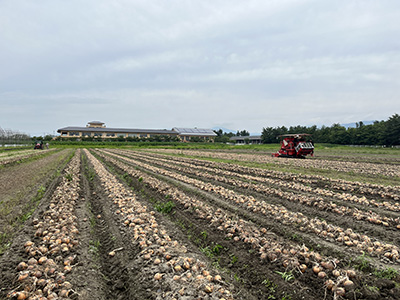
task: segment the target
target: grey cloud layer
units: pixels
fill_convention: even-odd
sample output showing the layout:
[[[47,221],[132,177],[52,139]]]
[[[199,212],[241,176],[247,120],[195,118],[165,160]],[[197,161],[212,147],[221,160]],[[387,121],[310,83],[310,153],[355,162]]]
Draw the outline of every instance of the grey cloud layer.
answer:
[[[399,111],[400,105],[398,100],[400,65],[399,43],[395,32],[399,32],[400,1],[308,1],[298,1],[76,1],[10,1],[0,3],[0,37],[3,42],[0,48],[0,100],[2,108],[0,112],[0,126],[32,132],[49,132],[66,125],[79,125],[93,119],[99,119],[114,127],[124,127],[221,126],[258,132],[265,126],[280,126],[343,123],[371,119],[385,119]],[[46,122],[32,124],[32,110],[47,115]]]

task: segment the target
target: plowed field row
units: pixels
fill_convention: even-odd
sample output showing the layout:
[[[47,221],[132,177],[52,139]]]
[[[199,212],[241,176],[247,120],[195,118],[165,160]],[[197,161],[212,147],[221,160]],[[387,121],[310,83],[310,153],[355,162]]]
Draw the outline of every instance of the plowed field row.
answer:
[[[29,149],[25,149],[23,150],[5,151],[0,153],[0,160],[6,159],[6,158],[14,156],[28,154],[33,153],[38,151],[36,150]]]
[[[211,300],[234,299],[253,300],[260,299],[301,300],[382,299],[399,300],[400,286],[399,186],[387,186],[338,180],[327,177],[280,172],[172,155],[170,150],[138,151],[107,149],[89,150],[63,150],[48,156],[46,151],[22,151],[13,156],[19,159],[1,168],[3,190],[10,197],[22,190],[30,194],[20,198],[17,208],[11,210],[19,224],[8,238],[3,255],[0,254],[0,298],[16,300],[93,299],[178,299],[182,300],[199,299]],[[29,174],[35,174],[32,165],[49,175],[32,188]],[[233,154],[230,160],[253,159],[258,155]],[[227,158],[227,152],[189,151],[190,155],[204,153],[217,153]],[[5,213],[7,197],[0,198],[0,209]],[[380,176],[393,177],[385,164]],[[18,207],[29,207],[28,213],[18,211]],[[358,163],[357,172],[365,167]],[[287,162],[294,167],[297,162]]]
[[[111,201],[113,201],[116,207],[115,213],[123,216],[124,224],[132,229],[133,237],[133,243],[137,244],[142,250],[139,254],[139,258],[146,262],[143,266],[142,272],[144,277],[153,282],[154,286],[159,289],[157,299],[173,299],[181,297],[189,297],[195,299],[199,298],[206,299],[232,299],[232,293],[226,288],[221,276],[217,274],[212,275],[215,271],[210,270],[205,263],[197,259],[188,251],[186,247],[176,240],[172,240],[165,228],[159,224],[154,216],[155,213],[139,202],[134,194],[123,186],[114,175],[107,171],[101,163],[91,154],[87,151],[85,151]],[[111,257],[116,253],[110,253]]]
[[[199,180],[195,181],[191,178],[159,168],[147,163],[108,152],[104,153],[103,157],[134,177],[145,182],[158,192],[172,199],[181,205],[185,211],[190,212],[198,218],[205,218],[220,231],[225,232],[225,236],[235,241],[249,244],[259,252],[261,259],[273,263],[278,260],[282,266],[286,268],[283,273],[290,271],[290,275],[296,269],[299,275],[298,282],[305,278],[301,275],[306,273],[310,276],[315,272],[315,276],[321,280],[320,287],[329,287],[332,291],[331,297],[338,298],[342,293],[351,298],[352,290],[344,285],[362,284],[365,275],[356,273],[352,270],[345,270],[339,260],[309,250],[306,246],[294,244],[276,237],[275,233],[269,232],[266,228],[255,226],[244,219],[239,218],[229,210],[225,210],[221,207],[215,206],[216,201],[210,201],[211,207],[204,201],[198,202],[178,189],[174,189],[154,177],[161,176],[167,176],[178,182],[178,187],[183,182],[193,189],[196,187],[212,193],[223,190],[228,196],[223,199],[229,202],[226,206],[238,204],[244,208],[253,206],[256,200],[249,196],[250,202],[246,203],[246,196],[237,194],[233,191],[228,191],[221,187],[217,187]],[[363,241],[359,244],[369,243],[370,247],[383,246],[382,250],[386,248],[392,257],[396,255],[397,247],[392,245],[379,243],[374,244],[368,237],[362,236]],[[277,210],[275,219],[279,222],[290,214],[287,210]],[[350,235],[355,238],[359,236],[350,230],[342,230],[343,236]],[[290,217],[295,217],[297,221],[303,222],[306,217],[300,214]],[[208,185],[211,189],[203,189]],[[325,225],[321,221],[318,226]],[[352,283],[343,284],[347,281],[351,281]],[[313,223],[308,219],[309,224]],[[272,235],[276,239],[271,239]]]
[[[344,292],[343,287],[344,282],[349,279],[349,273],[352,278],[356,276],[355,272],[351,270],[344,270],[338,266],[339,262],[331,257],[325,257],[314,251],[310,251],[307,247],[286,242],[280,239],[274,234],[247,221],[238,217],[226,210],[210,205],[187,194],[181,190],[146,173],[115,159],[109,157],[103,156],[103,158],[117,166],[135,178],[140,180],[165,197],[173,200],[180,204],[185,211],[190,213],[193,217],[204,220],[210,223],[214,230],[222,232],[225,238],[231,239],[238,244],[243,243],[248,244],[249,248],[257,250],[260,260],[276,265],[280,265],[277,269],[283,273],[300,275],[303,282],[305,277],[314,277],[313,279],[320,282],[319,284],[322,290],[326,287],[333,291],[333,295]],[[318,291],[312,291],[311,298],[318,294]],[[310,289],[306,285],[302,289]],[[315,266],[319,267],[312,269]]]
[[[37,218],[33,219],[31,224],[34,228],[35,232],[31,239],[23,243],[24,251],[27,257],[16,266],[15,285],[16,287],[7,293],[7,298],[24,299],[51,299],[66,298],[73,293],[73,287],[71,283],[67,281],[65,275],[72,271],[72,266],[75,261],[75,256],[71,254],[74,248],[78,245],[79,233],[74,212],[74,208],[79,197],[79,183],[80,163],[79,152],[77,152],[67,166],[65,171],[68,176],[64,177],[53,193],[48,208]]]
[[[382,202],[386,199],[400,200],[400,186],[389,186],[336,179],[331,178],[318,175],[294,174],[290,173],[249,167],[225,163],[209,161],[191,158],[180,157],[162,154],[154,154],[156,157],[189,164],[192,166],[201,166],[213,169],[216,173],[218,170],[236,173],[235,176],[244,175],[249,175],[251,180],[263,182],[270,182],[282,186],[294,186],[300,189],[305,189],[313,188],[318,192],[321,187],[327,189],[326,193],[331,193],[336,192],[338,198],[349,198],[349,200],[356,195],[371,197],[374,201],[371,203],[375,206],[388,206],[394,204]],[[398,212],[400,204],[397,204],[393,210]],[[325,192],[322,188],[320,192]],[[378,199],[372,198],[378,196]]]
[[[391,177],[398,177],[400,173],[400,165],[386,164],[381,164],[361,163],[334,161],[318,159],[312,160],[302,160],[278,159],[264,155],[230,153],[226,152],[220,152],[189,150],[162,149],[158,150],[153,150],[164,153],[183,154],[189,156],[206,157],[242,161],[275,164],[308,169],[310,168],[332,170],[342,172],[367,174],[372,175],[381,175]]]
[[[364,196],[359,196],[348,193],[340,193],[333,190],[312,187],[301,183],[287,182],[281,179],[249,175],[231,171],[222,168],[217,164],[213,167],[197,166],[195,160],[193,163],[178,161],[174,159],[146,154],[142,158],[148,159],[152,157],[154,161],[168,163],[164,166],[172,165],[176,170],[180,166],[179,171],[183,171],[198,176],[202,175],[215,180],[224,182],[234,186],[240,186],[248,189],[252,189],[269,194],[274,194],[285,198],[292,201],[300,201],[312,206],[324,206],[323,209],[328,209],[341,214],[351,214],[360,219],[365,219],[373,223],[389,226],[389,221],[392,226],[400,228],[400,218],[382,217],[371,212],[363,213],[359,211],[377,207],[382,209],[396,212],[400,211],[400,204],[396,201],[391,202],[372,199],[368,199]],[[339,205],[335,203],[328,203],[333,198],[345,203],[346,201],[355,203],[359,205],[354,211],[347,206]],[[306,200],[302,199],[302,195],[317,194],[317,196],[313,196]],[[128,155],[133,152],[119,151],[115,152]],[[391,197],[398,198],[400,194],[387,194]],[[140,157],[140,153],[135,152],[135,155]],[[284,190],[276,188],[275,186],[284,188]],[[257,184],[258,181],[263,184]],[[285,192],[289,191],[290,195]]]
[[[33,157],[40,156],[50,151],[54,151],[57,149],[51,149],[49,150],[27,150],[9,153],[4,153],[0,154],[0,166],[6,166],[25,159]]]
[[[261,214],[270,217],[283,224],[299,227],[299,230],[313,233],[330,241],[334,240],[349,247],[352,247],[375,256],[383,256],[392,260],[392,261],[400,263],[399,249],[397,246],[377,240],[375,241],[366,235],[359,234],[349,228],[347,229],[328,223],[317,218],[311,218],[299,213],[288,210],[285,206],[269,204],[265,201],[261,201],[257,198],[240,193],[230,189],[225,188],[219,185],[215,185],[201,180],[208,173],[195,172],[195,178],[190,177],[181,174],[185,171],[178,167],[178,172],[169,171],[164,168],[169,167],[175,169],[177,167],[160,163],[161,168],[135,160],[135,163],[143,167],[179,180],[197,187],[204,190],[215,193],[229,201],[235,203],[243,208],[258,214]],[[158,163],[154,158],[148,158],[146,163]],[[185,169],[187,172],[194,171]],[[286,193],[281,193],[282,197]],[[313,205],[315,209],[317,205]],[[143,161],[143,156],[140,157]]]

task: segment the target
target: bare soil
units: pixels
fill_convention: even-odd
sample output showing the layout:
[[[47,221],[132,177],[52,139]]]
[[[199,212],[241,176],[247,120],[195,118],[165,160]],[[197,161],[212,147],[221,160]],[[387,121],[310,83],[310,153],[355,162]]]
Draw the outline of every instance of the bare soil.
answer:
[[[149,267],[138,255],[141,250],[132,243],[133,236],[128,227],[124,226],[120,215],[116,214],[113,202],[107,195],[84,155],[82,155],[79,202],[75,208],[79,232],[79,243],[71,254],[77,257],[72,272],[65,276],[73,287],[69,299],[89,299],[161,299],[160,289],[143,270]],[[296,274],[295,279],[285,280],[282,275],[282,263],[262,261],[256,251],[247,244],[229,239],[212,225],[178,203],[174,203],[174,209],[169,213],[156,212],[155,216],[159,224],[165,227],[172,239],[181,242],[189,251],[219,270],[224,280],[232,290],[235,299],[284,299],[301,300],[322,299],[333,300],[333,295],[321,286],[321,281],[312,273]],[[16,267],[20,261],[26,261],[28,256],[21,245],[35,235],[32,220],[43,214],[48,208],[51,196],[61,179],[62,173],[57,177],[52,175],[68,152],[61,151],[35,161],[0,170],[0,195],[1,205],[19,199],[13,212],[20,215],[26,208],[26,203],[37,194],[38,187],[42,185],[46,187],[46,191],[31,216],[16,233],[10,247],[0,259],[0,299],[6,298],[7,293],[18,286],[16,279]],[[293,227],[283,225],[234,205],[214,194],[200,190],[188,184],[146,170],[149,174],[177,187],[188,195],[216,208],[222,208],[232,214],[266,228],[278,239],[311,245],[323,254],[340,256],[342,263],[348,263],[358,254],[349,250],[345,246],[341,246],[300,231]],[[237,188],[238,192],[287,206],[291,210],[337,222],[343,227],[347,226],[399,245],[400,241],[395,232],[382,230],[348,217],[340,219],[328,212],[314,210],[309,207]],[[380,279],[367,272],[355,280],[360,289],[346,294],[346,299],[400,299],[400,291],[392,280]],[[103,162],[111,173],[118,175],[127,188],[131,188],[141,202],[156,211],[157,204],[168,201],[162,195],[145,184],[142,180],[129,176],[122,170],[110,163]],[[5,228],[9,221],[0,218],[0,229]],[[108,254],[114,249],[117,254],[112,257]],[[367,287],[378,287],[378,292]],[[217,182],[211,183],[223,185]]]
[[[36,202],[43,194],[46,189],[50,186],[51,182],[55,179],[57,170],[59,171],[65,163],[71,151],[69,150],[53,152],[45,156],[29,161],[11,165],[6,167],[0,168],[0,230],[3,240],[0,239],[0,248],[5,248],[12,235],[24,221],[28,218],[35,208]]]
[[[235,286],[236,294],[236,299],[266,299],[270,296],[279,299],[290,296],[292,300],[299,299],[324,299],[324,290],[317,290],[309,287],[309,282],[315,281],[315,276],[308,278],[303,277],[301,281],[299,280],[288,282],[282,279],[282,275],[278,274],[279,271],[283,271],[279,263],[271,264],[262,261],[258,258],[258,254],[249,246],[235,242],[231,239],[227,239],[221,232],[204,220],[196,217],[189,211],[176,202],[173,213],[167,216],[173,223],[168,225],[168,229],[175,232],[180,229],[180,240],[185,241],[190,249],[198,249],[191,251],[211,250],[215,247],[223,246],[217,255],[210,255],[204,259],[208,259],[209,263],[223,270],[224,280],[231,283]],[[134,190],[142,191],[143,195],[148,199],[146,204],[151,205],[165,201],[163,197],[136,178],[127,179]],[[221,207],[221,202],[212,195],[192,187],[188,185],[184,185],[185,191],[193,197],[198,197],[209,204],[219,207]],[[182,188],[182,184],[171,179],[149,172],[151,174],[172,184],[176,184]],[[121,175],[125,173],[117,167],[113,166]]]
[[[251,282],[250,286],[260,291],[260,296],[265,294],[265,284],[259,284],[264,281],[259,277],[267,278],[276,284],[277,290],[282,286],[281,293],[289,293],[293,299],[307,299],[307,295],[315,299],[330,299],[329,295],[322,294],[323,289],[312,289],[319,286],[314,275],[308,276],[304,273],[297,282],[290,284],[281,280],[275,273],[280,271],[279,266],[267,265],[248,256],[250,249],[242,249],[237,252],[239,247],[235,244],[230,244],[217,231],[204,221],[195,219],[182,207],[177,204],[174,219],[178,218],[185,228],[189,227],[190,231],[197,232],[197,237],[205,230],[211,239],[207,245],[211,246],[217,244],[224,245],[224,249],[237,253],[239,257],[245,258],[246,266],[251,266],[250,269],[255,271],[253,275],[243,272],[244,282]],[[277,235],[285,239],[293,239],[297,242],[302,242],[314,248],[324,255],[332,255],[340,258],[343,265],[353,265],[361,253],[344,246],[339,245],[300,231],[294,227],[280,224],[231,204],[212,194],[199,190],[195,187],[146,170],[147,173],[179,186],[194,197],[199,197],[206,202],[217,207],[222,207],[240,216],[272,231]],[[266,201],[284,205],[293,211],[299,211],[310,217],[319,217],[346,228],[352,228],[362,233],[398,245],[399,240],[397,231],[359,221],[347,216],[338,216],[332,213],[318,210],[299,204],[272,197],[267,197],[259,193],[255,193],[244,189],[236,188],[237,191],[246,195],[250,194]],[[371,276],[367,272],[364,277],[360,279],[360,284],[366,286],[381,286],[379,296],[368,290],[358,293],[348,293],[345,298],[354,299],[383,299],[397,299],[398,288],[395,288],[394,283],[385,279],[381,279]],[[378,268],[385,268],[390,262],[384,259],[369,258],[369,263]],[[233,188],[219,182],[202,179],[202,180],[227,187]],[[229,264],[224,266],[231,271],[239,271]],[[392,264],[392,268],[399,270],[399,266]],[[137,189],[146,188],[143,186],[136,186]],[[151,198],[156,198],[158,194],[153,194]],[[205,241],[202,241],[199,244],[201,248]],[[305,296],[300,291],[306,291]],[[295,290],[297,285],[300,290]],[[185,174],[190,176],[190,172]]]

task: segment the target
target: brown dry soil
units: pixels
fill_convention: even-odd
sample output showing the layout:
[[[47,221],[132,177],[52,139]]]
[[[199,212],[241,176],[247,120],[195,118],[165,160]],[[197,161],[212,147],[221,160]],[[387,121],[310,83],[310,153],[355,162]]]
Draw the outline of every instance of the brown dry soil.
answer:
[[[206,221],[193,216],[189,211],[179,204],[175,203],[175,207],[172,213],[164,215],[170,222],[164,221],[164,223],[173,223],[168,225],[169,232],[172,232],[179,237],[177,239],[184,242],[190,251],[203,252],[203,260],[208,260],[209,263],[220,270],[225,281],[234,285],[234,295],[236,299],[271,299],[324,299],[325,295],[324,289],[319,290],[312,288],[312,282],[316,280],[315,276],[307,278],[303,277],[299,280],[284,281],[281,275],[275,272],[284,271],[278,263],[268,265],[257,258],[258,254],[250,247],[227,238]],[[113,167],[126,181],[135,190],[141,191],[141,196],[147,200],[147,205],[156,205],[166,201],[160,194],[154,191],[138,179],[128,176],[124,176],[124,172],[114,165]],[[208,201],[212,196],[204,197],[200,196],[198,191],[194,192],[189,190],[188,192],[194,197],[198,197],[212,205],[216,204]],[[173,184],[174,182],[164,177],[152,174]],[[326,299],[330,299],[327,295]]]
[[[139,250],[133,248],[128,235],[125,235],[124,228],[117,226],[121,223],[113,214],[109,199],[104,195],[100,184],[87,165],[81,164],[81,184],[80,201],[75,208],[75,213],[78,218],[79,240],[79,246],[71,251],[71,255],[76,257],[72,272],[66,275],[66,280],[72,284],[74,290],[70,295],[70,299],[80,299],[84,300],[93,299],[151,299],[149,295],[140,283],[140,270],[134,265],[132,266],[134,256]],[[37,208],[21,229],[17,233],[10,247],[0,259],[0,299],[8,299],[7,294],[12,290],[18,288],[17,278],[18,274],[16,268],[19,262],[28,260],[29,256],[25,253],[23,245],[26,241],[31,240],[35,242],[38,238],[34,237],[35,229],[31,220],[38,219],[48,209],[51,197],[61,179],[66,174],[61,174],[58,178],[54,179],[48,187]],[[112,260],[108,255],[109,251],[122,248]]]
[[[6,247],[7,249],[7,244],[11,239],[13,234],[18,228],[30,215],[34,210],[44,192],[55,178],[57,171],[64,166],[71,152],[69,149],[61,151],[44,153],[44,155],[34,157],[25,161],[0,168],[0,256]]]
[[[324,289],[320,287],[321,282],[317,280],[314,274],[304,274],[294,281],[288,282],[283,281],[281,276],[275,273],[284,271],[279,265],[269,264],[253,258],[259,254],[252,252],[252,248],[245,246],[240,246],[227,240],[216,230],[202,220],[194,219],[190,213],[178,204],[176,204],[173,220],[187,233],[195,244],[201,248],[209,247],[211,249],[217,245],[223,245],[223,250],[218,256],[213,258],[221,268],[226,269],[229,275],[241,283],[243,289],[253,291],[257,299],[264,299],[270,295],[272,288],[277,292],[271,294],[279,300],[285,294],[290,295],[292,299],[328,299],[332,298],[330,294],[325,295]],[[357,266],[357,258],[360,254],[336,243],[330,243],[318,237],[299,231],[295,228],[283,225],[228,203],[212,194],[199,190],[192,186],[146,171],[150,174],[177,186],[194,197],[199,197],[208,204],[223,208],[272,231],[278,236],[298,242],[307,244],[325,255],[332,255],[340,258],[343,265]],[[331,213],[316,210],[305,206],[280,199],[267,198],[262,195],[250,193],[246,190],[240,189],[237,191],[246,194],[252,194],[258,198],[263,198],[269,202],[274,202],[278,204],[288,205],[290,210],[299,211],[311,217],[319,217],[337,222],[345,228],[355,228],[367,234],[399,245],[399,239],[396,233],[383,228],[377,228],[364,222],[357,221],[350,217],[338,217]],[[368,272],[373,269],[367,269],[362,278],[359,279],[359,284],[363,286],[362,290],[346,295],[348,299],[400,299],[400,292],[393,281],[377,278]],[[161,202],[165,201],[156,192],[147,191],[149,199]],[[146,186],[134,180],[130,180],[136,189],[146,190]],[[371,258],[370,263],[377,267],[385,265],[378,260]],[[373,291],[368,290],[367,286],[375,286],[380,288],[379,296]],[[232,257],[238,258],[236,262],[232,264]],[[218,185],[229,186],[216,182],[211,182]],[[208,234],[204,240],[204,232]],[[391,266],[398,269],[396,265]]]
[[[23,246],[26,241],[31,240],[34,235],[35,230],[32,224],[32,220],[39,217],[45,211],[49,204],[50,197],[59,183],[62,175],[57,175],[64,168],[72,153],[70,150],[63,150],[42,158],[2,169],[1,172],[2,179],[8,180],[2,183],[2,187],[4,194],[0,193],[2,196],[7,194],[9,202],[14,193],[22,193],[22,195],[12,208],[12,213],[18,217],[25,212],[30,211],[26,221],[16,224],[16,222],[11,226],[7,217],[2,216],[0,223],[3,224],[2,231],[10,227],[13,233],[9,238],[14,238],[8,243],[10,245],[0,258],[0,299],[6,299],[7,293],[18,286],[16,279],[18,274],[16,267],[20,261],[28,261],[28,256],[25,252]],[[41,185],[46,189],[42,196],[36,200],[40,203],[32,203],[32,201],[37,195],[37,188]],[[14,187],[17,191],[12,190]]]
[[[79,244],[71,254],[77,257],[71,273],[66,274],[66,278],[73,286],[72,299],[156,299],[160,294],[159,287],[155,286],[149,275],[141,272],[146,263],[138,258],[139,248],[132,243],[132,235],[116,213],[112,202],[105,193],[97,177],[82,154],[80,201],[74,210],[78,218]],[[178,240],[192,252],[219,269],[224,279],[233,289],[235,299],[333,299],[329,292],[326,296],[324,290],[314,276],[296,276],[296,279],[287,282],[275,271],[283,271],[278,264],[261,262],[251,248],[243,244],[233,242],[203,220],[195,218],[186,208],[176,205],[170,214],[156,213],[157,222],[165,227],[172,239]],[[32,220],[42,215],[48,208],[51,196],[64,174],[51,181],[32,216],[17,233],[10,247],[0,259],[0,299],[6,298],[7,292],[18,286],[16,279],[17,274],[16,267],[20,261],[26,261],[28,257],[22,248],[25,241],[32,240],[35,230],[32,224]],[[111,172],[118,174],[127,187],[132,187],[139,200],[153,209],[166,199],[139,180],[126,175],[113,165],[107,164]],[[355,294],[350,299],[394,299],[392,282],[370,282],[384,291],[378,296],[363,290],[363,298]],[[210,205],[219,206],[222,202],[209,194],[160,176],[171,184],[176,184],[194,197],[198,197]],[[107,253],[117,249],[116,255],[111,258]],[[247,219],[244,211],[239,213]]]
[[[80,234],[80,245],[77,251],[77,256],[80,262],[71,275],[70,281],[77,290],[76,299],[147,299],[151,298],[145,283],[141,282],[140,266],[135,261],[135,257],[141,250],[135,247],[131,241],[131,237],[119,217],[113,213],[115,209],[112,203],[105,193],[97,177],[91,167],[84,158],[81,171],[84,175],[81,180],[82,196],[83,200],[76,210],[78,218]],[[111,258],[108,253],[117,249],[116,255]]]
[[[352,216],[340,215],[327,211],[319,210],[315,208],[295,202],[269,195],[265,195],[261,193],[244,188],[237,187],[233,188],[228,184],[213,180],[203,178],[199,178],[190,173],[188,168],[188,172],[179,171],[180,174],[217,185],[222,186],[228,189],[233,189],[240,194],[253,196],[258,199],[272,204],[285,206],[288,210],[302,213],[310,218],[319,218],[325,220],[330,223],[346,228],[351,228],[357,232],[364,234],[395,245],[400,247],[400,236],[398,231],[394,228],[387,228],[383,226],[378,226],[366,221],[356,220]],[[274,231],[283,232],[285,237],[290,238],[294,235],[299,236],[306,235],[302,232],[299,232],[291,226],[287,226],[266,220],[261,221],[266,218],[262,215],[258,215],[230,204],[223,200],[218,200],[218,197],[213,197],[213,201],[217,201],[217,205],[225,207],[232,211],[238,210],[247,219],[253,220],[254,222],[263,224],[269,228],[274,228]],[[359,252],[353,251],[346,246],[338,246],[335,242],[332,247],[328,247],[329,253],[351,253],[352,256],[358,256]],[[362,211],[366,209],[362,205],[340,200],[333,198],[328,198],[327,201],[346,206],[356,208]],[[383,216],[398,218],[398,213],[372,207],[367,209],[377,213]],[[316,249],[323,250],[321,245],[327,244],[321,239],[315,237],[311,244]],[[167,169],[173,172],[177,171],[173,168],[174,162],[170,161],[170,169],[163,166],[161,168]],[[282,191],[286,191],[298,193],[303,193],[298,191],[287,188],[281,188]],[[153,166],[158,166],[156,162],[152,162]],[[239,177],[236,177],[237,180],[244,180]],[[378,261],[376,265],[381,265]],[[389,261],[383,261],[386,263]]]
[[[331,223],[342,227],[343,228],[351,228],[357,232],[364,234],[395,245],[400,247],[400,236],[398,230],[392,227],[388,228],[383,226],[378,226],[369,222],[354,219],[353,216],[341,215],[327,211],[322,211],[312,207],[273,196],[264,194],[247,189],[238,187],[233,189],[240,194],[251,195],[266,202],[277,205],[283,205],[291,211],[301,212],[302,213],[310,218],[317,217]],[[348,207],[359,209],[361,211],[366,210],[363,205],[331,198],[325,197],[327,202],[335,203],[340,206],[342,205]],[[395,212],[391,212],[380,208],[370,207],[367,209],[376,213],[382,216],[397,218],[399,213]],[[228,189],[232,189],[232,186],[221,182],[210,180],[204,180],[213,184],[222,186]],[[301,192],[288,188],[279,188],[284,192],[292,192],[299,194],[309,195],[309,194]],[[191,178],[200,179],[189,173],[183,173]],[[235,177],[236,180],[244,180],[239,177]],[[270,185],[265,184],[268,188]],[[174,172],[174,168],[170,169]],[[290,228],[287,229],[291,232]],[[361,197],[364,194],[360,194]]]
[[[154,285],[153,275],[141,271],[149,267],[148,262],[139,257],[140,248],[132,244],[133,232],[124,225],[120,215],[113,213],[117,209],[104,191],[97,176],[95,176],[91,166],[84,157],[82,168],[83,175],[81,182],[82,191],[81,195],[82,201],[76,209],[76,213],[78,217],[80,235],[79,246],[76,252],[79,262],[74,268],[73,272],[66,279],[71,282],[76,289],[76,293],[73,298],[79,299],[160,299],[161,292],[165,292],[165,287]],[[187,239],[186,232],[182,232],[175,222],[164,215],[156,212],[157,223],[164,227],[172,239],[180,241],[192,253],[203,260],[207,260],[197,246]],[[138,184],[133,191],[139,201],[148,206],[154,205],[149,201],[147,188]],[[245,288],[237,299],[261,299],[252,294]],[[132,186],[120,177],[122,181],[129,190]],[[117,249],[115,257],[110,257],[108,253]],[[115,168],[108,168],[111,172],[117,175]],[[241,285],[235,281],[235,285]],[[128,181],[132,183],[133,179]]]

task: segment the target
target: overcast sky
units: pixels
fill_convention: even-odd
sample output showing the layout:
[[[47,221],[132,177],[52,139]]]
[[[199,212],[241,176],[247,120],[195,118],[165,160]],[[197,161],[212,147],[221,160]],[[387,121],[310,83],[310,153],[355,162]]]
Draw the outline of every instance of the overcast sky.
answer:
[[[337,0],[333,1],[311,0],[261,0],[257,1],[181,0],[108,0],[43,0],[39,1],[0,0],[0,127],[13,129],[33,135],[52,133],[65,126],[85,126],[88,121],[100,120],[110,127],[139,128],[156,128],[189,127],[208,128],[219,127],[260,133],[263,127],[302,125],[327,125],[372,120],[386,120],[395,113],[400,113],[400,0]]]

